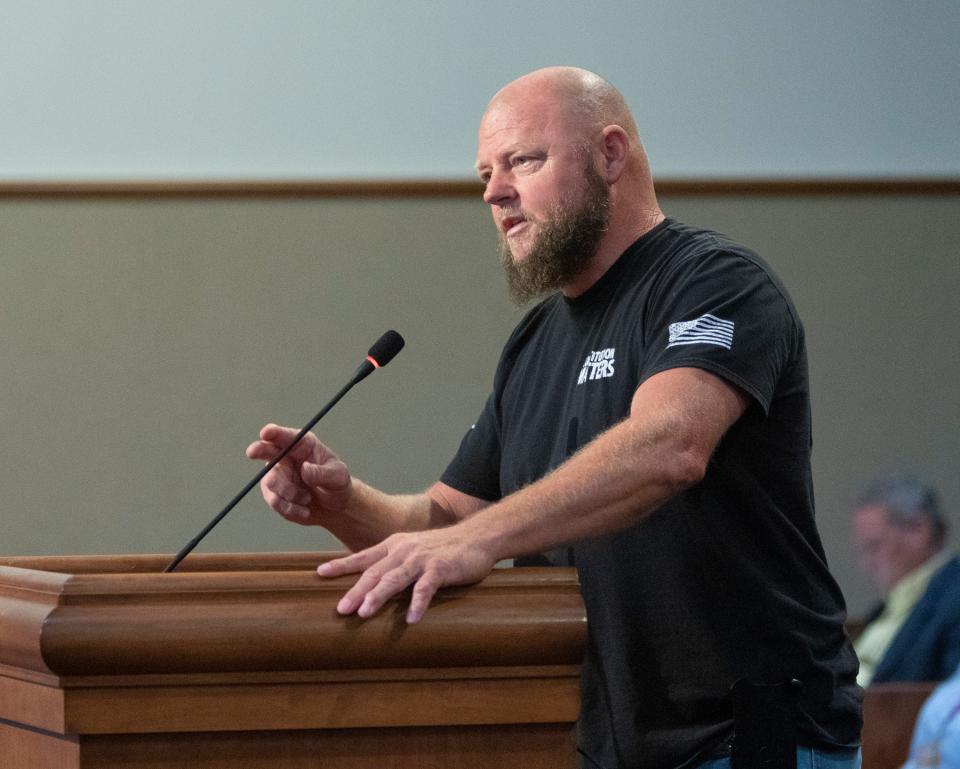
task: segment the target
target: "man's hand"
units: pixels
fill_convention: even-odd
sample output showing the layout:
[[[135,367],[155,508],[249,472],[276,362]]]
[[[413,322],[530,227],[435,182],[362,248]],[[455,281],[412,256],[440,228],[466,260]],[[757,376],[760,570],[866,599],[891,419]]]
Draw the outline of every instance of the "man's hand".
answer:
[[[391,598],[413,584],[412,596],[406,619],[410,625],[421,619],[438,589],[443,586],[471,584],[480,581],[493,569],[496,560],[473,541],[464,536],[461,525],[423,532],[394,534],[375,546],[351,555],[322,564],[317,571],[320,576],[331,577],[363,572],[360,578],[338,603],[337,611],[344,615],[354,613],[363,618],[371,617]]]
[[[308,433],[287,456],[266,475],[260,484],[263,497],[268,505],[287,520],[306,525],[325,525],[329,516],[341,513],[349,503],[352,491],[352,479],[346,465],[312,434]],[[269,462],[290,444],[299,431],[291,428],[268,424],[260,432],[260,440],[253,443],[246,449],[246,457]]]

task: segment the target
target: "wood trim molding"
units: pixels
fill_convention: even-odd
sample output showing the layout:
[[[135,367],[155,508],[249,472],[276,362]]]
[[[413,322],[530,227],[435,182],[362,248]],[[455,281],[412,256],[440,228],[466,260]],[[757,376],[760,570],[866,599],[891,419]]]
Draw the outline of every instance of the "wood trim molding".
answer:
[[[671,196],[769,196],[774,197],[823,196],[960,196],[960,178],[940,177],[912,177],[878,178],[815,178],[665,179],[656,183],[658,193]]]
[[[226,180],[50,181],[0,182],[0,198],[122,198],[145,199],[190,198],[435,198],[481,197],[480,182],[465,180],[336,180],[233,179]]]
[[[481,184],[469,179],[347,180],[238,179],[226,180],[185,180],[0,181],[0,199],[80,199],[95,198],[146,199],[275,198],[481,198]],[[665,196],[733,197],[738,196],[782,197],[841,196],[960,196],[960,177],[834,178],[772,178],[661,178],[656,184],[658,192]]]
[[[334,554],[198,554],[189,570],[165,575],[162,556],[0,557],[0,663],[7,669],[64,677],[307,671],[479,667],[503,669],[577,666],[582,656],[586,624],[577,579],[573,569],[497,569],[474,586],[445,588],[433,599],[429,620],[411,627],[403,621],[406,597],[398,597],[373,618],[365,621],[338,616],[335,607],[352,580],[347,577],[321,581],[315,574],[315,564],[328,560]],[[549,644],[543,636],[549,627]]]

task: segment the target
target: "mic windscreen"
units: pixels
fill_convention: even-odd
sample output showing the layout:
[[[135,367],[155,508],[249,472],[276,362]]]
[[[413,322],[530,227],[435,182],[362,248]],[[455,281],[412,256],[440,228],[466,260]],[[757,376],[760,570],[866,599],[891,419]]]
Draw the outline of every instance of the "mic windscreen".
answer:
[[[389,330],[382,335],[368,351],[368,357],[373,360],[378,367],[386,366],[404,346],[405,342],[402,336],[394,330]]]

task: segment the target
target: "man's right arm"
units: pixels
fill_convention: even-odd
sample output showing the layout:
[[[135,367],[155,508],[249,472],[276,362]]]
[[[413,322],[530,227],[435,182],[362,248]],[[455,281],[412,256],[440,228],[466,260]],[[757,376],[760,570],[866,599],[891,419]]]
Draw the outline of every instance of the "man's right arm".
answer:
[[[268,505],[286,519],[304,525],[322,525],[353,551],[366,548],[397,532],[426,530],[453,524],[488,505],[487,501],[465,494],[439,481],[421,494],[393,495],[379,491],[352,477],[346,465],[312,434],[308,434],[261,482],[261,492]],[[270,424],[261,429],[260,439],[249,446],[245,454],[250,458],[269,462],[285,448],[298,432],[294,429]]]

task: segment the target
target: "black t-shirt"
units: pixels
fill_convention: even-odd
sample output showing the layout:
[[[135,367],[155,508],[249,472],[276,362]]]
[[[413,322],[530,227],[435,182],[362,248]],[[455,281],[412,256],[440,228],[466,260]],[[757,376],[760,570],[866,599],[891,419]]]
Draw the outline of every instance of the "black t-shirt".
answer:
[[[669,219],[636,241],[588,291],[573,300],[556,293],[528,312],[503,349],[490,399],[441,479],[450,486],[482,499],[497,500],[540,478],[597,435],[628,416],[634,390],[653,374],[679,366],[706,369],[741,388],[753,398],[749,409],[720,442],[701,481],[626,530],[572,544],[588,616],[589,644],[583,672],[580,738],[586,767],[663,769],[691,763],[721,751],[733,733],[729,688],[741,678],[773,684],[796,677],[804,684],[798,724],[801,743],[814,747],[855,746],[859,742],[861,690],[855,684],[857,661],[843,627],[846,606],[829,571],[815,524],[810,466],[811,435],[807,367],[803,329],[786,290],[761,258],[717,233],[695,229]]]

